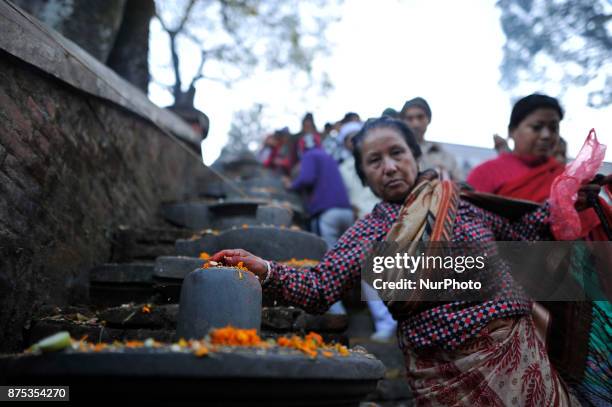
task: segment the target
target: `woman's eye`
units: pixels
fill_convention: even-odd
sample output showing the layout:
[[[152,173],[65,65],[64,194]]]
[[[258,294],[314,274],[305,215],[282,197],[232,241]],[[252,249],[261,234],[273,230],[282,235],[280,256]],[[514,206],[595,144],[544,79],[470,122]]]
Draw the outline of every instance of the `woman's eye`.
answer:
[[[403,150],[399,149],[397,149],[392,151],[391,150],[391,155],[394,156],[395,156],[399,155],[403,153]]]

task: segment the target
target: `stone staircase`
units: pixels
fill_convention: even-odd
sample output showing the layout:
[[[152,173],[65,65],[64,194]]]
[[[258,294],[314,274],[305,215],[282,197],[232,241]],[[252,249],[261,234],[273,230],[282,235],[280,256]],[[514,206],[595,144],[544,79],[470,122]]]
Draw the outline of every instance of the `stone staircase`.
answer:
[[[199,257],[202,252],[213,253],[224,248],[241,247],[267,259],[283,261],[293,258],[320,260],[326,249],[325,243],[318,237],[301,229],[303,217],[301,210],[288,202],[261,198],[219,198],[204,197],[200,200],[162,204],[160,211],[168,225],[138,228],[120,227],[113,235],[112,261],[90,269],[90,303],[81,308],[53,309],[45,308],[32,322],[27,335],[28,345],[57,330],[66,330],[75,338],[86,336],[91,340],[106,342],[118,340],[145,339],[149,337],[162,341],[174,340],[181,285],[186,275],[205,264]],[[311,316],[297,324],[291,319],[298,314],[267,311],[263,309],[263,335],[269,334],[304,333],[312,329],[322,334],[329,334],[347,344],[349,339],[340,335],[346,329],[347,321],[345,316]],[[268,174],[257,186],[268,185],[265,180],[276,186],[278,179]],[[278,323],[283,314],[288,318],[282,325]],[[238,179],[234,181],[239,188],[242,182]],[[334,325],[330,332],[326,331],[328,325]],[[266,321],[267,316],[275,320]]]
[[[284,191],[278,178],[252,163],[240,166],[242,173],[230,164],[231,172],[227,173],[237,187],[243,189],[253,197],[235,196],[234,190],[216,182],[204,188],[200,200],[162,204],[160,212],[167,224],[137,228],[121,227],[114,233],[111,262],[93,268],[90,272],[90,303],[81,307],[44,307],[33,320],[26,333],[28,345],[58,331],[68,331],[74,339],[85,338],[89,341],[110,343],[117,341],[154,339],[163,342],[177,341],[176,328],[182,282],[187,274],[203,265],[204,261],[199,258],[201,252],[213,253],[224,248],[243,248],[263,258],[279,261],[294,259],[321,260],[326,250],[325,242],[316,236],[303,230],[305,219],[297,197]],[[377,344],[363,339],[372,333],[366,318],[361,321],[363,337],[348,338],[347,331],[349,321],[346,315],[311,315],[298,308],[280,306],[273,303],[263,303],[261,335],[265,339],[290,334],[305,334],[311,331],[321,334],[326,341],[362,346],[382,360],[387,367],[387,374],[374,393],[368,395],[369,402],[385,405],[410,405],[410,395],[402,375],[403,361],[396,344]]]

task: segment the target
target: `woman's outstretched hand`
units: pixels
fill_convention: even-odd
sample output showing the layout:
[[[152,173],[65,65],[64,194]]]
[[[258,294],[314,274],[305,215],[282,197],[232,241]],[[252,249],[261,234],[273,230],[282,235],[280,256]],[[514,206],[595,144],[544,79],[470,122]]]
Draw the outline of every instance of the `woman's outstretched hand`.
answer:
[[[227,249],[218,252],[211,256],[209,260],[228,266],[236,266],[240,262],[258,277],[263,282],[268,272],[266,261],[259,257],[243,249]]]

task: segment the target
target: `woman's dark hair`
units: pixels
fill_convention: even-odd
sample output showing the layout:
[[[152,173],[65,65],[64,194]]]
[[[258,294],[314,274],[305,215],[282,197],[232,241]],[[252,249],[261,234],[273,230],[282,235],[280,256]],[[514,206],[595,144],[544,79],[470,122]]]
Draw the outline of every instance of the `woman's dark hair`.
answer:
[[[412,153],[412,154],[416,161],[421,155],[421,150],[412,132],[404,122],[387,116],[382,116],[384,117],[368,119],[364,124],[360,131],[352,138],[353,148],[353,153],[356,171],[363,185],[366,185],[366,179],[361,162],[362,160],[362,156],[361,149],[364,141],[370,131],[381,128],[387,128],[395,130],[401,134]]]
[[[545,108],[552,109],[558,112],[560,119],[563,119],[564,113],[557,99],[543,94],[532,94],[517,101],[513,107],[508,128],[511,131],[518,127],[525,118],[537,109]]]

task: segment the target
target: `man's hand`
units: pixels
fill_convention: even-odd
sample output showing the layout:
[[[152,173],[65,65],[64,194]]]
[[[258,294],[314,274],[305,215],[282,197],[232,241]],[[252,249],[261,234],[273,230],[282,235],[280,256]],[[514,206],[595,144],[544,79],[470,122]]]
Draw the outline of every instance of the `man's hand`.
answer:
[[[259,257],[254,255],[247,251],[242,249],[227,249],[218,252],[211,256],[209,260],[228,266],[235,266],[240,262],[258,277],[263,282],[267,274],[267,266],[266,261]]]

